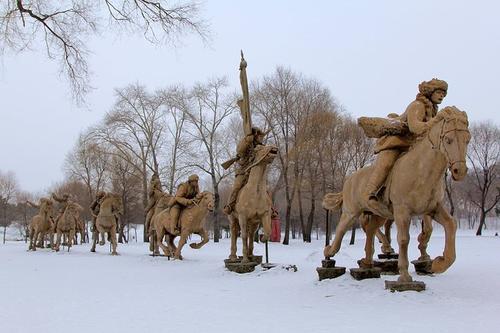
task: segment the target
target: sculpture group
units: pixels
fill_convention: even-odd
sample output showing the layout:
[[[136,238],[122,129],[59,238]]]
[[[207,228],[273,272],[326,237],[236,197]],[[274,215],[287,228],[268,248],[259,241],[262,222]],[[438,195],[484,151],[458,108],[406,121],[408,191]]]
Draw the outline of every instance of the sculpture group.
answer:
[[[393,220],[397,228],[399,251],[399,284],[409,283],[413,280],[408,271],[408,246],[410,239],[410,219],[415,216],[423,216],[428,226],[432,218],[444,227],[445,235],[445,245],[443,255],[435,258],[431,264],[431,272],[441,273],[447,270],[455,260],[455,243],[456,223],[444,207],[444,176],[447,168],[455,181],[463,180],[467,172],[465,160],[467,147],[470,137],[467,114],[456,107],[446,107],[440,111],[436,110],[447,92],[447,84],[443,81],[435,79],[420,84],[416,100],[411,103],[403,114],[392,120],[404,125],[403,130],[395,136],[388,121],[387,131],[372,131],[375,126],[365,129],[367,133],[377,133],[378,138],[375,151],[378,155],[375,163],[356,172],[346,179],[341,193],[327,194],[324,200],[324,207],[331,210],[343,209],[332,245],[325,247],[324,254],[327,259],[333,256],[340,250],[342,238],[347,230],[357,219],[361,219],[366,235],[365,256],[360,262],[360,268],[369,268],[373,266],[374,238],[380,227],[389,220]],[[430,234],[428,229],[420,238],[422,254],[421,259],[428,257],[425,251]],[[361,118],[360,123],[366,126],[370,123]]]
[[[416,98],[401,115],[391,114],[386,118],[361,118],[357,121],[368,137],[376,139],[374,163],[353,173],[345,181],[341,193],[326,193],[323,202],[324,209],[342,211],[333,242],[324,248],[323,272],[332,269],[332,278],[344,273],[345,269],[338,269],[332,259],[339,251],[343,237],[354,222],[359,221],[366,234],[365,255],[358,263],[361,273],[374,268],[374,238],[382,242],[382,251],[384,255],[397,257],[398,280],[390,285],[398,290],[405,290],[412,281],[409,271],[408,247],[410,240],[410,219],[419,215],[423,220],[423,229],[418,238],[421,255],[419,261],[427,263],[426,268],[429,272],[443,273],[455,262],[455,222],[443,206],[444,190],[444,175],[448,171],[455,182],[462,180],[467,174],[466,157],[467,145],[470,139],[467,114],[453,105],[437,110],[448,92],[447,82],[437,79],[420,83]],[[257,230],[262,227],[261,241],[267,242],[271,232],[272,201],[267,188],[267,169],[278,154],[278,147],[265,144],[266,132],[252,124],[246,68],[248,64],[241,53],[240,80],[243,97],[237,102],[242,118],[243,132],[237,146],[235,157],[222,164],[225,170],[235,165],[233,189],[223,210],[229,221],[231,233],[230,254],[225,261],[227,269],[244,272],[252,271],[257,263],[253,250]],[[212,193],[198,189],[199,176],[192,175],[172,194],[163,192],[159,175],[154,172],[150,182],[145,227],[150,238],[150,251],[159,256],[161,248],[165,256],[182,259],[181,251],[191,234],[198,234],[202,241],[189,244],[194,249],[200,249],[209,239],[205,218],[215,207]],[[36,250],[48,236],[52,248],[58,252],[62,243],[70,249],[78,230],[84,238],[84,229],[79,216],[82,208],[67,195],[59,197],[53,193],[52,198],[42,198],[38,205],[29,203],[40,210],[30,225],[30,250]],[[112,245],[111,254],[117,254],[116,232],[119,215],[123,213],[123,203],[120,197],[111,193],[99,192],[90,208],[93,216],[92,252],[96,251],[96,244],[104,245],[107,238]],[[445,242],[443,254],[431,261],[426,251],[432,230],[432,219],[444,226]],[[396,224],[399,255],[395,254],[390,242],[390,225]],[[242,242],[242,256],[237,256],[237,241],[239,235]],[[53,217],[52,212],[56,201],[59,205],[57,217]],[[177,245],[173,242],[180,237]]]

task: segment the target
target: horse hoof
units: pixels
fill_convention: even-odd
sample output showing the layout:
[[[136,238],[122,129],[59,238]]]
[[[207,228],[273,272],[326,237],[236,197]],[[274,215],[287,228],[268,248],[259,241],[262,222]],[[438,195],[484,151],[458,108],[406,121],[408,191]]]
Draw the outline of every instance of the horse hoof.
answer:
[[[105,245],[105,241],[100,241],[99,244],[101,246]]]
[[[96,250],[95,249],[91,249],[90,252],[96,252]]]
[[[114,256],[118,255],[119,254],[115,251],[110,254]]]
[[[398,282],[412,282],[413,280],[411,276],[407,273],[405,274],[401,274],[398,279]]]

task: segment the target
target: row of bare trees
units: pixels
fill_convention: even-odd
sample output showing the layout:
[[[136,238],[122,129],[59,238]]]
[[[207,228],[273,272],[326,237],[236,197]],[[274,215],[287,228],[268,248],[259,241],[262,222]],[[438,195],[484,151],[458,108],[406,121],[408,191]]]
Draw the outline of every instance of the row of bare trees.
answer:
[[[227,220],[220,212],[232,186],[232,174],[221,167],[221,163],[234,156],[236,144],[243,134],[240,116],[236,106],[237,95],[224,78],[213,78],[189,87],[178,85],[152,91],[137,83],[116,90],[114,105],[101,122],[83,132],[68,155],[64,165],[66,180],[51,189],[57,193],[68,192],[78,199],[83,207],[88,207],[99,190],[108,190],[121,194],[125,209],[119,228],[119,241],[127,241],[130,225],[143,223],[145,216],[144,207],[148,206],[149,179],[154,172],[159,174],[165,191],[174,193],[178,185],[192,173],[200,174],[202,187],[214,193],[215,210],[210,219],[215,242],[221,237],[221,229],[227,228]],[[307,77],[288,68],[278,67],[274,72],[252,82],[250,93],[254,124],[269,132],[266,142],[279,147],[279,154],[269,171],[269,191],[284,223],[284,244],[288,244],[291,238],[301,237],[306,242],[311,242],[314,228],[317,236],[326,216],[320,202],[326,192],[340,191],[347,175],[371,162],[373,157],[373,141],[367,139],[354,120],[342,108],[325,85],[315,79]],[[500,129],[492,123],[471,124],[472,138],[467,156],[470,173],[464,182],[455,183],[447,179],[446,193],[450,209],[460,223],[466,221],[469,228],[477,227],[478,236],[486,225],[486,218],[497,213],[500,199]],[[2,192],[2,202],[12,202],[13,195]],[[83,216],[89,221],[91,215],[87,209]]]

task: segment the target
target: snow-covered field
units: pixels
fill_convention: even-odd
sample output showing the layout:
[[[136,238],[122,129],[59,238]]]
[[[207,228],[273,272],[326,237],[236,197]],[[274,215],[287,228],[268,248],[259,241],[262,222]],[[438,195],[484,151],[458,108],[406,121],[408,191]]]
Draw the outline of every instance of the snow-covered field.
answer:
[[[255,272],[245,275],[239,275],[225,270],[223,262],[229,251],[229,240],[223,240],[218,244],[211,242],[198,251],[185,246],[184,261],[169,261],[164,257],[152,257],[148,255],[147,244],[135,243],[119,246],[120,256],[110,256],[108,246],[98,248],[98,253],[89,253],[89,245],[74,246],[70,253],[64,252],[55,253],[47,249],[27,253],[24,242],[8,242],[0,247],[0,332],[7,332],[289,332],[356,332],[366,329],[372,332],[497,332],[500,327],[500,239],[487,230],[484,237],[475,237],[471,231],[460,231],[457,240],[457,262],[443,275],[417,278],[427,284],[427,290],[423,292],[392,293],[384,289],[384,279],[396,279],[393,275],[371,280],[356,281],[348,273],[334,280],[318,281],[315,269],[322,259],[323,241],[314,241],[311,245],[294,240],[290,246],[270,243],[270,260],[275,263],[297,265],[299,272],[291,272],[278,267],[268,271],[257,268]],[[356,262],[363,254],[363,242],[359,238],[354,246],[344,245],[336,259],[339,266],[356,267]],[[429,250],[433,256],[441,254],[444,243],[442,231],[437,230],[431,241]],[[411,259],[417,258],[416,237],[411,242]],[[257,244],[256,253],[264,254],[263,245]]]

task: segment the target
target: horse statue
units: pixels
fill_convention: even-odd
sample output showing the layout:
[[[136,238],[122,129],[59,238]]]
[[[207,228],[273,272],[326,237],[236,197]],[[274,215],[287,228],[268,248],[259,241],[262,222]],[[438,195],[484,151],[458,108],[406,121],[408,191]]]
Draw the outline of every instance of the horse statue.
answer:
[[[420,261],[429,261],[431,260],[430,256],[427,252],[428,243],[433,230],[432,221],[432,216],[424,215],[422,219],[421,224],[422,229],[417,239],[419,243],[418,248],[420,252],[420,257],[417,259]],[[391,229],[394,222],[392,219],[387,219],[383,225],[384,229],[383,233],[379,228],[376,232],[376,236],[379,241],[382,245],[381,250],[383,254],[393,254],[394,250],[391,245]],[[364,230],[363,224],[367,225],[366,222],[362,222],[361,224]],[[367,221],[369,219],[364,219]]]
[[[123,214],[124,209],[121,196],[111,193],[106,193],[101,202],[99,213],[96,217],[95,230],[93,233],[93,242],[91,252],[95,252],[97,241],[100,235],[101,241],[100,239],[99,245],[105,245],[106,238],[104,233],[108,232],[108,239],[110,240],[112,247],[112,255],[116,255],[118,254],[116,250],[117,246],[117,238],[116,234],[117,230],[117,214]]]
[[[75,237],[76,229],[80,212],[84,210],[80,205],[72,201],[68,201],[67,205],[62,215],[57,222],[56,226],[57,238],[56,242],[54,250],[59,252],[62,238],[63,236],[69,251],[73,243]]]
[[[155,253],[159,253],[159,247],[161,247],[165,255],[170,257],[173,254],[174,259],[183,260],[181,253],[182,249],[190,235],[194,233],[200,235],[202,239],[200,243],[191,243],[190,247],[194,249],[199,249],[209,241],[208,233],[206,229],[205,217],[208,213],[213,211],[214,207],[214,198],[211,192],[205,191],[198,194],[194,200],[194,204],[183,209],[179,218],[181,229],[180,238],[177,248],[174,243],[176,236],[174,232],[175,226],[171,218],[169,209],[165,209],[152,217],[152,222],[155,232]],[[166,235],[167,239],[167,247],[161,242]]]
[[[432,126],[425,136],[414,144],[412,148],[398,159],[386,181],[382,200],[392,212],[397,227],[399,251],[398,265],[400,273],[398,282],[411,282],[412,278],[408,272],[408,252],[410,220],[412,216],[428,216],[442,225],[445,231],[445,245],[443,255],[432,260],[431,271],[435,273],[442,273],[452,265],[456,258],[455,245],[456,223],[444,207],[444,174],[448,168],[454,181],[463,180],[467,173],[466,158],[467,145],[470,140],[467,114],[453,106],[442,109],[443,118]],[[373,264],[374,238],[377,230],[391,217],[372,215],[367,217],[368,209],[362,194],[372,167],[368,166],[357,171],[346,179],[341,193],[327,194],[323,202],[325,209],[336,210],[342,208],[342,212],[333,243],[324,249],[324,257],[332,257],[339,251],[343,236],[357,218],[368,218],[365,229],[366,235],[365,256],[360,265],[369,267]]]
[[[243,258],[241,263],[248,263],[253,256],[253,242],[255,234],[261,224],[264,232],[262,241],[267,241],[271,233],[271,222],[272,204],[267,191],[267,168],[277,155],[278,151],[277,147],[270,145],[260,145],[255,148],[255,155],[254,162],[248,167],[249,171],[248,180],[239,192],[234,211],[229,215],[231,234],[231,248],[229,258],[231,260],[237,260],[237,238],[239,233],[241,233]]]
[[[49,234],[50,243],[50,247],[53,248],[54,224],[53,219],[52,221],[51,216],[53,205],[53,201],[47,198],[41,198],[39,206],[29,201],[26,202],[31,206],[39,209],[38,214],[33,217],[29,227],[30,242],[28,250],[36,251],[36,247],[37,245],[42,248],[44,247],[44,240],[47,233]]]
[[[154,217],[164,211],[164,210],[169,208],[169,203],[172,197],[172,195],[168,193],[163,193],[156,203],[154,207],[153,216],[151,220],[152,222]],[[159,255],[159,248],[156,244],[156,235],[155,224],[151,222],[148,231],[149,235],[150,243],[149,247],[151,252],[155,255]]]

